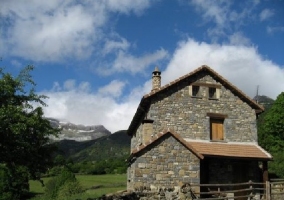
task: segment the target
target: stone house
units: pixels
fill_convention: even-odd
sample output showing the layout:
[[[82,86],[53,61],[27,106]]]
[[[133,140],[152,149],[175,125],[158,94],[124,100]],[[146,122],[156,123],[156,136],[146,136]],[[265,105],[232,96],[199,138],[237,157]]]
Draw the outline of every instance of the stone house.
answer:
[[[179,187],[185,183],[205,184],[210,183],[242,183],[250,180],[258,182],[268,180],[267,161],[272,160],[272,156],[258,145],[256,118],[264,109],[240,90],[219,74],[207,66],[202,66],[162,87],[161,86],[161,73],[156,67],[152,75],[152,89],[150,93],[143,96],[129,127],[127,133],[131,138],[131,154],[128,160],[129,164],[127,182],[127,188],[130,192],[142,187],[148,188],[167,187]]]

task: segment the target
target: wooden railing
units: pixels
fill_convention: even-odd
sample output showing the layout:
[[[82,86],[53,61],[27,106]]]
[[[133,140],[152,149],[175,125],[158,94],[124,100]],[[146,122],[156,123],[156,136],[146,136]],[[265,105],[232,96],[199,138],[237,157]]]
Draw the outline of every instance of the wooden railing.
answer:
[[[267,189],[270,193],[270,199],[266,199],[269,200],[275,200],[282,199],[280,200],[284,199],[284,179],[271,179],[269,183],[266,184],[269,185],[269,188]]]
[[[251,181],[243,183],[219,184],[202,184],[184,183],[180,188],[171,186],[167,187],[158,187],[154,188],[148,187],[140,187],[136,188],[134,193],[141,197],[149,199],[153,198],[164,199],[187,199],[210,200],[273,200],[284,200],[284,179],[279,179],[275,180],[273,179],[265,183],[261,182],[255,182]]]
[[[192,191],[192,197],[200,200],[204,199],[209,200],[222,200],[245,199],[249,199],[280,200],[284,200],[284,179],[268,181],[265,183],[254,182],[250,181],[245,183],[229,184],[190,184]]]

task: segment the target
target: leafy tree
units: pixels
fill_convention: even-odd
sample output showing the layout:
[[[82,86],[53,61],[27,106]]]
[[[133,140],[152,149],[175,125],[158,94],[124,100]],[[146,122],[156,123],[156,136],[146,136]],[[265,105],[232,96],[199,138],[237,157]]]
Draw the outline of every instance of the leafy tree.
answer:
[[[11,191],[17,190],[19,195],[9,199],[19,199],[24,191],[22,188],[17,188],[18,184],[14,182],[28,175],[33,179],[40,179],[40,173],[44,172],[52,165],[52,157],[51,153],[54,151],[54,147],[49,144],[49,136],[54,135],[56,137],[60,130],[53,128],[48,120],[43,117],[43,111],[41,106],[47,106],[43,101],[46,97],[35,93],[35,84],[32,79],[30,73],[33,69],[33,66],[28,66],[20,72],[18,76],[14,78],[11,74],[5,73],[1,67],[0,70],[0,152],[0,164],[5,167],[5,172],[9,175],[3,175],[2,178],[9,177],[8,184]],[[24,178],[23,182],[27,182],[28,178]]]
[[[264,148],[270,152],[274,157],[274,161],[270,163],[270,170],[280,176],[284,177],[284,170],[283,172],[284,164],[284,157],[283,155],[284,143],[284,93],[283,91],[277,98],[271,107],[265,114],[262,119],[262,121],[260,125],[259,126],[259,144]]]

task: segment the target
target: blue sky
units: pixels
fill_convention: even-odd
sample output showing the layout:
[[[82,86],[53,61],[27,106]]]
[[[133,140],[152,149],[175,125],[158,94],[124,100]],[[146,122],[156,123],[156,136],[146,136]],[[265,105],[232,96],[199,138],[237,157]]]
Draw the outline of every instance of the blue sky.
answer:
[[[47,1],[29,0],[0,0],[0,15],[1,19],[0,28],[0,54],[2,58],[1,65],[6,71],[16,75],[26,65],[34,65],[33,78],[37,84],[36,92],[50,96],[45,102],[49,105],[44,109],[46,117],[52,117],[78,124],[92,125],[101,124],[112,132],[123,129],[127,129],[140,101],[142,96],[151,90],[151,73],[156,65],[162,72],[162,86],[167,83],[191,71],[204,64],[208,65],[242,90],[250,97],[254,97],[256,93],[256,88],[259,84],[259,93],[274,98],[284,90],[284,0],[221,1],[195,0],[185,1],[163,0],[109,0],[87,1],[51,0]]]

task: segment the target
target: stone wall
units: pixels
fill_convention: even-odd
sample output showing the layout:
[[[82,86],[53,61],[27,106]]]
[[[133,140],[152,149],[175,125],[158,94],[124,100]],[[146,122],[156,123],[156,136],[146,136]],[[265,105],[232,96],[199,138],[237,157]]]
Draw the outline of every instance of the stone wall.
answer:
[[[173,136],[169,135],[164,135],[157,141],[150,145],[145,149],[141,151],[137,157],[128,169],[128,190],[138,190],[142,188],[151,188],[155,189],[165,187],[173,188],[178,187],[185,183],[200,183],[199,170],[200,163],[199,159],[177,140]]]
[[[244,142],[257,142],[257,138],[256,117],[255,110],[228,89],[216,81],[211,76],[203,74],[204,76],[199,77],[193,82],[190,80],[184,80],[177,86],[173,87],[169,87],[169,89],[161,94],[157,94],[151,101],[153,101],[147,114],[147,119],[154,119],[153,126],[154,133],[160,133],[164,128],[169,128],[185,138],[195,139],[210,140],[210,117],[207,116],[207,113],[215,113],[226,114],[227,116],[224,121],[224,133],[225,141]],[[191,96],[189,91],[190,85],[196,83],[203,83],[220,85],[219,91],[220,95],[219,99],[208,99],[208,87],[204,86],[200,86],[200,98],[195,98]],[[132,147],[139,145],[141,134],[141,123],[136,135],[132,140]]]

